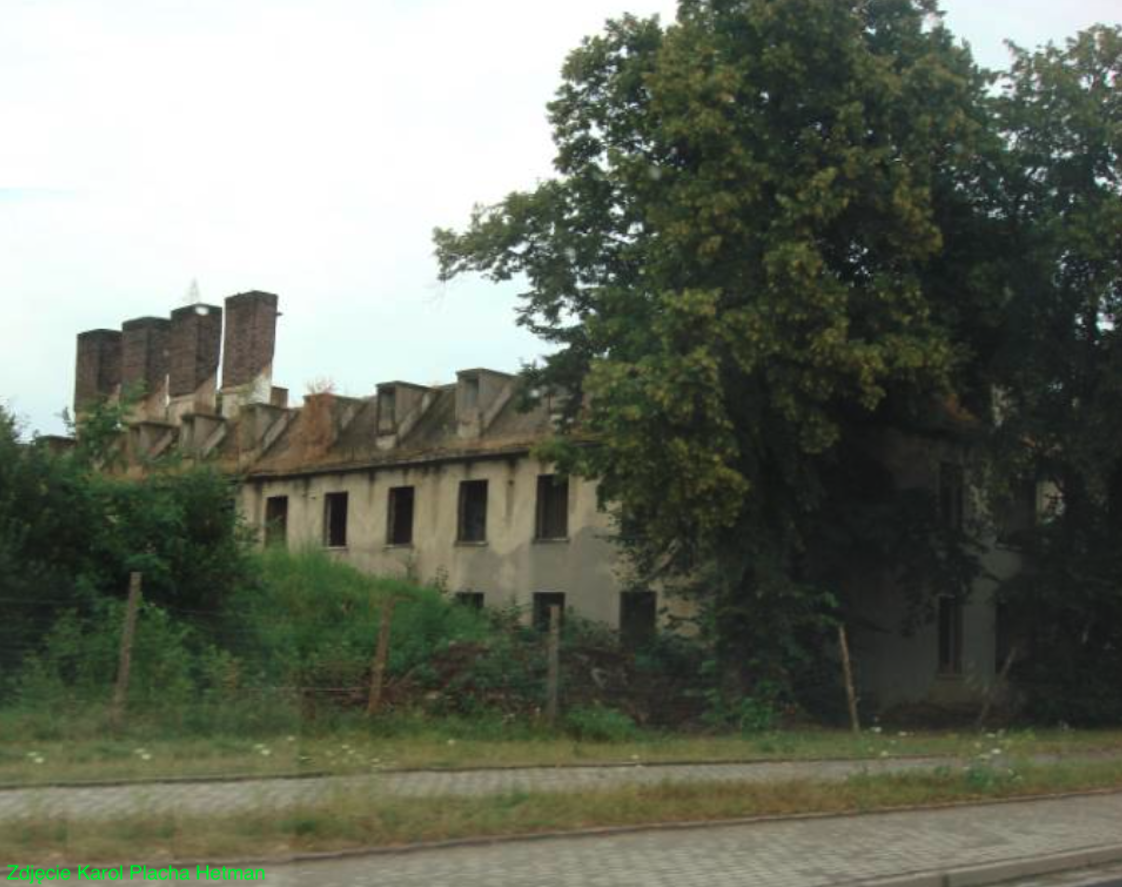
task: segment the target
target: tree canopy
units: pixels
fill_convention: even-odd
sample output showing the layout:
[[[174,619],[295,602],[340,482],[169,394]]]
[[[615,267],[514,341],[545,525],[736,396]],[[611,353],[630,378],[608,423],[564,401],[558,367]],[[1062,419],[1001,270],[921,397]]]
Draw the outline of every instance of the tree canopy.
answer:
[[[1096,26],[1060,47],[1050,46],[1035,53],[1017,49],[995,110],[1006,148],[1002,181],[1002,215],[1008,224],[1010,266],[1006,281],[1010,297],[993,374],[1001,392],[993,452],[997,480],[1008,490],[1041,481],[1047,490],[1045,521],[1023,532],[1020,545],[1028,556],[1027,568],[1002,591],[1008,614],[1033,648],[1021,671],[1039,715],[1073,721],[1117,721],[1122,714],[1117,688],[1122,677],[1122,404],[1122,332],[1118,328],[1122,292],[1122,29]]]
[[[971,563],[964,548],[937,532],[933,502],[892,488],[891,479],[867,450],[876,428],[921,426],[937,420],[943,403],[986,409],[985,366],[998,334],[1005,295],[994,247],[1004,235],[995,218],[998,141],[987,92],[990,80],[944,27],[932,0],[682,0],[674,24],[624,16],[570,54],[550,113],[556,147],[556,177],[475,212],[466,231],[434,234],[443,279],[468,271],[527,282],[519,320],[558,349],[528,374],[533,385],[568,392],[571,418],[597,446],[576,448],[570,435],[552,452],[572,470],[598,478],[639,578],[688,579],[705,589],[730,663],[758,675],[798,657],[800,633],[812,635],[845,594],[856,560],[925,569],[932,587],[961,592],[970,583]]]
[[[145,599],[192,610],[214,609],[225,596],[248,581],[246,534],[235,511],[231,479],[209,464],[189,468],[169,461],[151,466],[143,478],[134,479],[104,470],[109,453],[120,443],[121,419],[130,406],[126,403],[102,405],[82,417],[78,444],[70,451],[56,452],[42,440],[22,441],[17,421],[0,404],[0,604],[6,617],[0,623],[0,670],[12,667],[35,646],[60,612],[74,608],[86,612],[101,597],[121,597],[126,591],[130,571],[143,572]]]

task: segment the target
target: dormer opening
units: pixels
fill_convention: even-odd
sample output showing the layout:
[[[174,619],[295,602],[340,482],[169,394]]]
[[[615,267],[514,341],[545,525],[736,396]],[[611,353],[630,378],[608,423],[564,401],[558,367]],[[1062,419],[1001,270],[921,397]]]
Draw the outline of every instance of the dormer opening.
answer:
[[[396,388],[387,385],[379,391],[378,400],[378,423],[379,431],[392,433],[396,424]]]
[[[431,404],[433,393],[426,387],[403,381],[393,381],[378,384],[376,398],[378,447],[385,449],[398,445],[409,433]]]
[[[478,375],[469,375],[462,378],[461,382],[462,388],[463,408],[466,410],[476,410],[479,406],[479,399],[480,381]]]
[[[458,434],[463,438],[470,439],[480,437],[497,413],[509,399],[512,391],[513,376],[480,368],[458,371],[455,399]]]

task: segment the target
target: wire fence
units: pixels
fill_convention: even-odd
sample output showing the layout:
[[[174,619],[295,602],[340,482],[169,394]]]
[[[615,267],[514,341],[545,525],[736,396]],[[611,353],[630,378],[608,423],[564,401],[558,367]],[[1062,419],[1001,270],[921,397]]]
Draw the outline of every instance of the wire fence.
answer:
[[[369,604],[377,617],[357,648],[351,641],[267,670],[258,666],[271,657],[272,630],[291,633],[295,616],[289,612],[214,610],[161,601],[157,606],[145,605],[138,586],[129,633],[128,605],[115,626],[102,623],[103,635],[93,644],[78,642],[79,622],[45,647],[44,636],[30,633],[6,637],[0,706],[48,704],[60,715],[99,705],[110,707],[110,727],[120,730],[132,720],[167,718],[174,724],[190,709],[200,712],[242,708],[246,721],[278,722],[281,709],[300,722],[329,720],[338,713],[374,716],[405,711],[439,715],[477,715],[483,713],[520,717],[550,726],[594,713],[617,712],[639,726],[756,730],[813,720],[858,731],[869,710],[861,694],[862,662],[841,628],[835,642],[780,675],[753,682],[718,674],[703,646],[671,632],[652,633],[644,643],[552,610],[548,631],[534,630],[526,613],[519,623],[508,622],[492,638],[431,645],[418,656],[410,622],[396,627],[393,607],[384,601]],[[1,597],[4,613],[38,613],[57,617],[71,601]],[[174,661],[171,649],[152,649],[166,642],[201,646],[210,658],[185,666]],[[160,614],[176,622],[175,631],[159,624]],[[249,666],[240,654],[252,649]],[[399,614],[411,604],[403,599]]]

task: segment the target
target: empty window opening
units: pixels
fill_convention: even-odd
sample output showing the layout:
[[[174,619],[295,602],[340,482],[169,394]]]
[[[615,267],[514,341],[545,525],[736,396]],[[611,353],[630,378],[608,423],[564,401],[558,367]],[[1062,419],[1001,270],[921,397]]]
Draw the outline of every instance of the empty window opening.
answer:
[[[939,501],[940,517],[945,527],[954,530],[962,530],[964,523],[965,494],[964,489],[964,475],[962,465],[944,462],[940,464],[939,475]]]
[[[568,479],[552,474],[538,476],[535,538],[540,540],[565,539],[568,535],[568,510],[569,488]]]
[[[486,524],[488,489],[488,482],[484,480],[462,481],[459,490],[458,525],[458,542],[482,542],[486,540]]]
[[[937,607],[939,672],[946,675],[959,675],[962,671],[963,610],[961,601],[952,596],[940,596]]]
[[[413,540],[414,500],[414,488],[410,486],[390,488],[388,502],[388,525],[387,543],[393,545],[411,545]]]
[[[326,494],[324,501],[324,543],[327,547],[338,548],[345,547],[347,542],[348,495],[345,491]]]
[[[478,407],[480,384],[478,376],[466,376],[461,379],[462,385],[462,408],[465,410],[474,410]]]
[[[454,598],[456,603],[471,609],[480,610],[484,608],[484,593],[472,591],[463,591],[455,593]]]
[[[266,546],[285,546],[287,542],[288,496],[273,496],[266,499],[265,508],[265,530],[264,539]]]
[[[657,610],[657,596],[655,592],[641,591],[620,593],[620,635],[623,646],[627,649],[637,649],[650,642],[656,633]]]
[[[378,394],[378,424],[380,430],[392,430],[396,423],[396,390],[392,387],[385,387]]]
[[[533,596],[532,624],[538,631],[548,631],[550,626],[550,609],[554,606],[559,607],[559,614],[563,620],[565,605],[565,594],[556,592],[536,592]]]

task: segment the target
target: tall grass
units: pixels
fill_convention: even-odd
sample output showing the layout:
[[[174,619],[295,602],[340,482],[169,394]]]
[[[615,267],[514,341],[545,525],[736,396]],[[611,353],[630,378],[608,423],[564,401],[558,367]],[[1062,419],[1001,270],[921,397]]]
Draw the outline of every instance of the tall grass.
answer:
[[[484,642],[495,632],[487,616],[451,602],[437,590],[400,579],[368,576],[317,551],[291,553],[273,549],[253,558],[253,580],[236,590],[213,612],[143,603],[135,632],[128,702],[128,732],[137,738],[194,735],[263,735],[298,731],[312,715],[319,730],[352,721],[354,707],[366,690],[385,600],[395,598],[388,669],[391,677],[422,673],[434,656],[458,642]],[[109,727],[109,701],[116,677],[124,604],[118,599],[93,598],[85,608],[64,611],[10,681],[12,702],[0,714],[4,736],[46,740],[80,739],[103,732]]]
[[[388,668],[391,675],[401,675],[426,663],[436,653],[457,642],[484,641],[492,631],[484,614],[452,603],[437,590],[402,579],[369,576],[316,550],[295,553],[274,549],[259,556],[260,584],[238,591],[224,609],[224,637],[247,671],[246,678],[260,685],[359,688],[371,664],[385,599],[395,598]]]

